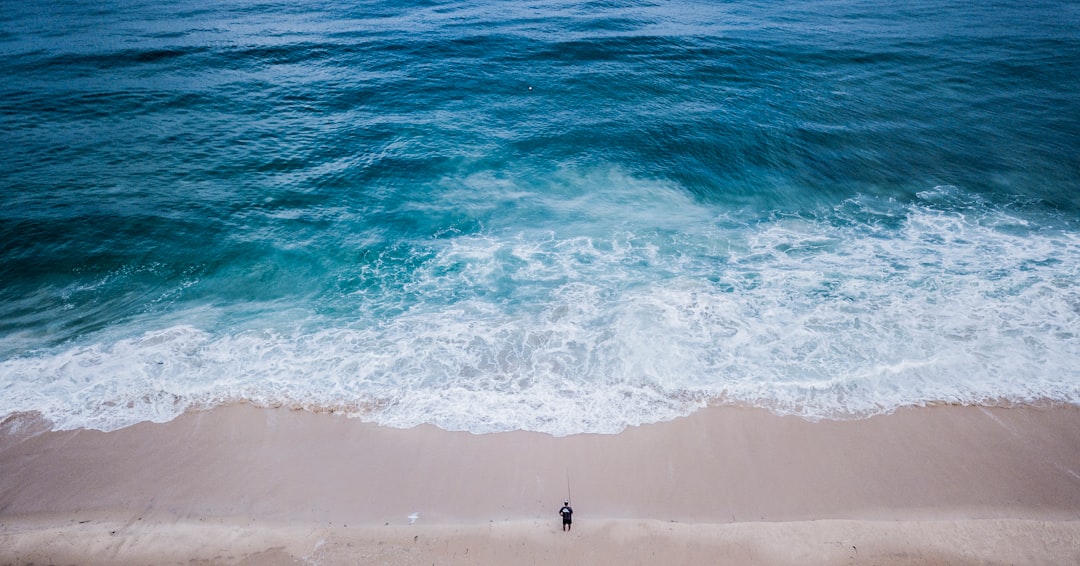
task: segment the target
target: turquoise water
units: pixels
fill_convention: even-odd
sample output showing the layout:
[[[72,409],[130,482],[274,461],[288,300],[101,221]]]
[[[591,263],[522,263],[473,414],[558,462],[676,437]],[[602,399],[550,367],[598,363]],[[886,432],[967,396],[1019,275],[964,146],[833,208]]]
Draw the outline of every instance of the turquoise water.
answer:
[[[1069,2],[566,2],[552,1],[408,2],[4,2],[0,19],[0,415],[37,410],[60,426],[111,429],[146,420],[167,421],[186,409],[239,401],[341,411],[393,427],[426,423],[467,431],[617,432],[626,426],[671,419],[708,404],[748,404],[813,418],[852,418],[928,403],[1080,403],[1080,8]]]

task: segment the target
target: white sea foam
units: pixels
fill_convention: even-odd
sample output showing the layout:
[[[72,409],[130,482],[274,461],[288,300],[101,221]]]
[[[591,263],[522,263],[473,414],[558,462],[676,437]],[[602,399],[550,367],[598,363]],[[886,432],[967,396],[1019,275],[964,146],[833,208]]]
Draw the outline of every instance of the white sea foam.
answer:
[[[709,207],[665,200],[684,198],[660,186],[649,200],[630,204],[588,203],[592,215],[610,212],[605,206],[623,206],[623,220],[607,232],[559,228],[582,208],[554,214],[552,225],[513,230],[510,222],[479,234],[451,236],[402,285],[403,292],[424,298],[383,319],[304,324],[292,331],[278,327],[202,328],[187,324],[0,361],[0,414],[36,410],[62,427],[117,428],[140,421],[167,421],[189,407],[240,401],[345,412],[389,426],[408,427],[423,423],[478,433],[522,429],[561,435],[583,432],[615,433],[627,426],[672,419],[710,403],[747,403],[811,418],[850,418],[928,403],[1080,402],[1080,238],[1074,232],[1034,228],[1021,219],[987,207],[937,206],[945,188],[890,215],[891,225],[873,223],[876,203],[853,201],[818,217],[781,217],[750,223],[718,218],[702,221]],[[653,223],[624,212],[627,208],[690,207],[696,216],[684,231]]]

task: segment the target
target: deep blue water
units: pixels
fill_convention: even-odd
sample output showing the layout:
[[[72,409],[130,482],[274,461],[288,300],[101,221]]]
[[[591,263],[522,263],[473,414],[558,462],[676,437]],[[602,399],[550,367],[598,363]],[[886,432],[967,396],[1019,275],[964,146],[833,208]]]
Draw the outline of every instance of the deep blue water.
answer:
[[[1080,403],[1080,5],[1067,1],[967,3],[942,1],[644,2],[495,1],[463,2],[22,2],[0,0],[0,413],[39,411],[63,427],[114,428],[142,420],[167,420],[185,409],[241,401],[349,412],[394,427],[425,423],[477,432],[527,428],[551,433],[606,432],[683,415],[705,404],[750,404],[811,417],[848,418],[930,403]]]

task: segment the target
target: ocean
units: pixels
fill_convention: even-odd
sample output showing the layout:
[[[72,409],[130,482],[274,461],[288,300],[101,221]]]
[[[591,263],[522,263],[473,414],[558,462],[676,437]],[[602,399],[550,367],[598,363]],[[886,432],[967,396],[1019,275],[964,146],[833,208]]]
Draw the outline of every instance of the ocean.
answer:
[[[343,413],[395,428],[426,424],[473,432],[616,433],[628,426],[670,420],[709,405],[755,406],[812,419],[851,419],[931,404],[1080,404],[1080,4],[1064,0],[961,2],[940,0],[644,1],[494,0],[489,1],[0,1],[0,416],[36,411],[60,428],[112,429],[237,402]]]

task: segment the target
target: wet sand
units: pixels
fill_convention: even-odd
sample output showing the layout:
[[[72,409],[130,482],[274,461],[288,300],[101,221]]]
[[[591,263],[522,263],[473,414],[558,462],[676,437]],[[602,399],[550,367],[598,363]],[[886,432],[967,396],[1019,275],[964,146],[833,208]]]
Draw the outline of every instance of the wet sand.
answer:
[[[241,405],[187,414],[166,424],[145,423],[114,432],[53,431],[29,417],[9,418],[0,427],[0,563],[116,564],[209,562],[225,564],[362,563],[514,564],[544,563],[615,564],[708,563],[751,564],[974,564],[994,562],[1021,564],[1080,563],[1080,408],[1032,408],[928,407],[863,420],[811,422],[748,408],[715,407],[675,421],[631,428],[618,435],[578,435],[560,438],[525,432],[479,435],[420,427],[409,430],[390,429],[339,416]],[[556,512],[569,491],[575,511],[575,529],[561,533]]]

